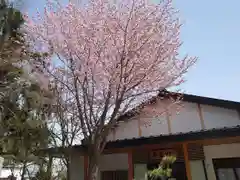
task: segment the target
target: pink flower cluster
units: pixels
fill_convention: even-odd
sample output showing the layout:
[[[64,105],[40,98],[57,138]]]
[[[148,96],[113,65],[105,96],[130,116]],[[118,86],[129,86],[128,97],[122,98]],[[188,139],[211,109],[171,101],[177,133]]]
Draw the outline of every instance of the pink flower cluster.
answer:
[[[119,113],[125,111],[127,106],[137,102],[139,97],[144,98],[160,90],[173,86],[180,85],[183,81],[183,75],[191,65],[197,60],[193,57],[180,58],[178,52],[181,45],[180,34],[180,23],[177,12],[173,7],[171,0],[164,0],[157,4],[151,2],[151,0],[123,0],[119,1],[105,0],[90,0],[86,5],[76,6],[70,4],[65,7],[59,4],[49,3],[43,15],[39,15],[36,19],[27,22],[25,26],[28,40],[36,50],[46,51],[54,57],[46,60],[51,65],[42,67],[51,79],[67,92],[71,92],[77,99],[71,98],[71,104],[77,104],[78,99],[83,105],[81,107],[83,111],[87,112],[87,116],[99,117],[99,112],[103,112],[106,107],[106,102],[110,115],[116,107],[116,103],[120,102]]]

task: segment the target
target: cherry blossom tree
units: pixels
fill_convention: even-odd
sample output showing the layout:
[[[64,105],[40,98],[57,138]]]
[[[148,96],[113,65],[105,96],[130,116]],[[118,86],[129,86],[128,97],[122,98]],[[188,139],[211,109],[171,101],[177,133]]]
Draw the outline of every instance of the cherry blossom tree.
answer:
[[[170,87],[179,86],[183,81],[183,75],[187,72],[188,68],[195,63],[196,58],[187,56],[183,58],[180,57],[178,52],[181,45],[180,34],[180,25],[179,14],[173,6],[171,0],[162,0],[159,4],[154,3],[149,0],[89,0],[86,4],[82,4],[78,6],[71,4],[64,6],[59,3],[53,3],[49,2],[45,10],[44,15],[39,15],[34,18],[26,18],[27,22],[24,29],[26,32],[28,41],[32,49],[51,55],[43,60],[33,60],[32,64],[36,72],[42,73],[45,80],[43,84],[43,88],[52,88],[56,90],[61,97],[61,106],[64,112],[59,114],[66,116],[66,121],[74,118],[76,126],[79,126],[88,150],[89,160],[88,179],[95,180],[98,172],[99,158],[104,149],[106,143],[106,139],[110,131],[118,122],[118,118],[141,102],[148,99],[160,91]]]

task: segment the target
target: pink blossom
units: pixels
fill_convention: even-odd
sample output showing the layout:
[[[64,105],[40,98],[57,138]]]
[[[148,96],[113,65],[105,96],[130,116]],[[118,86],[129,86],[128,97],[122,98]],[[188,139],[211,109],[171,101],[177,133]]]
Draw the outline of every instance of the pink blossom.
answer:
[[[33,46],[44,47],[43,49],[52,53],[58,57],[58,65],[52,63],[51,69],[47,67],[42,67],[47,74],[63,87],[64,91],[73,95],[76,98],[71,100],[71,106],[79,107],[79,102],[86,103],[85,106],[81,106],[82,110],[87,112],[92,108],[92,112],[87,115],[95,117],[99,117],[99,112],[103,112],[106,102],[109,104],[108,117],[111,117],[112,109],[118,107],[116,103],[122,103],[117,114],[122,114],[128,109],[128,105],[132,105],[141,99],[145,99],[158,91],[173,86],[178,86],[183,83],[182,76],[186,73],[187,69],[195,63],[196,57],[191,57],[179,58],[178,53],[180,47],[182,43],[180,39],[180,25],[179,16],[176,9],[173,8],[171,0],[164,0],[157,4],[153,3],[149,0],[124,0],[120,1],[102,0],[90,0],[86,6],[75,6],[71,4],[66,6],[49,4],[43,16],[39,17],[41,21],[30,23],[28,20],[24,29],[28,32],[28,40]],[[107,97],[112,99],[108,102]],[[61,67],[61,71],[58,71],[59,67]]]

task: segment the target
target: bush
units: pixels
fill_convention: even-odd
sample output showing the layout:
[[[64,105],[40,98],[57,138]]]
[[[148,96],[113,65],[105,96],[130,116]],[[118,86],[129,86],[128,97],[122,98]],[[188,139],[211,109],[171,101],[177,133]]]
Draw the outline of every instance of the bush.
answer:
[[[160,162],[159,167],[148,172],[149,177],[153,180],[160,179],[158,178],[165,179],[168,177],[171,177],[172,171],[172,167],[171,169],[172,164],[176,161],[176,157],[174,156],[164,156],[162,159],[161,164]]]

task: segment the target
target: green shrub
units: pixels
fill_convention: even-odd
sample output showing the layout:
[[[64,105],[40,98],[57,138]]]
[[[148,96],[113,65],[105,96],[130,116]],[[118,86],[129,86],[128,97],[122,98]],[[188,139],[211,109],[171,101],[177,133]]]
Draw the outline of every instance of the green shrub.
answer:
[[[164,156],[162,159],[161,164],[160,162],[159,167],[148,172],[149,177],[153,180],[157,180],[155,179],[162,178],[171,177],[172,171],[172,167],[171,169],[172,164],[176,161],[176,157],[174,156]]]

